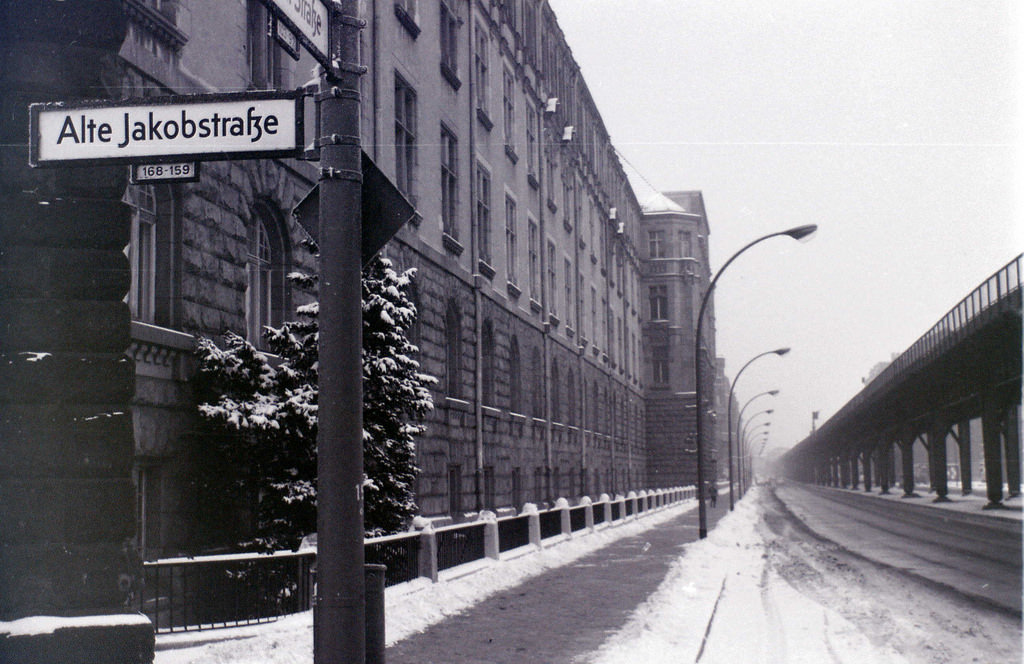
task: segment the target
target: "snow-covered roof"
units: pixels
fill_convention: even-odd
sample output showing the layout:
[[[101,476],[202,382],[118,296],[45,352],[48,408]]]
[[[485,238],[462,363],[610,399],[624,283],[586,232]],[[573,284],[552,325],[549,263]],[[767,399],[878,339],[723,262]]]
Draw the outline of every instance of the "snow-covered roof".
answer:
[[[686,210],[662,194],[656,193],[644,201],[641,206],[643,213],[647,214],[668,213],[685,213]]]

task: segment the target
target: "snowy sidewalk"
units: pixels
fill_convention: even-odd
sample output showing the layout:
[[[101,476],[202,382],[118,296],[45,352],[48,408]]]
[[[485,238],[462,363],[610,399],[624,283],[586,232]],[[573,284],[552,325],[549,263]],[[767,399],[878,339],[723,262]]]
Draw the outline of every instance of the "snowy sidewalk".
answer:
[[[660,586],[671,566],[683,555],[686,544],[697,540],[697,510],[689,510],[639,535],[623,538],[571,563],[536,576],[519,585],[495,594],[465,611],[388,647],[387,664],[423,664],[486,663],[490,664],[555,663],[571,662],[600,648],[609,635],[621,628],[635,609]],[[720,500],[716,508],[708,507],[709,530],[728,510],[727,501]]]

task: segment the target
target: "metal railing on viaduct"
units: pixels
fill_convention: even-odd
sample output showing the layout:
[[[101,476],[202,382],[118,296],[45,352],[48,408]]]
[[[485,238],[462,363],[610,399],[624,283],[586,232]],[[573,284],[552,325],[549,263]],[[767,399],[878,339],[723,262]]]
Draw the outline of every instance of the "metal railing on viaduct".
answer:
[[[1020,493],[1021,317],[1021,256],[1017,256],[964,298],[823,425],[782,458],[784,472],[794,479],[826,485],[872,490],[873,481],[885,494],[899,483],[906,497],[916,497],[915,485],[927,483],[939,502],[948,500],[949,478],[955,475],[964,494],[971,493],[974,480],[972,468],[977,467],[986,485],[989,508],[1003,505],[1004,483],[1011,498]],[[982,459],[972,459],[971,422],[980,420]],[[946,449],[949,441],[955,444],[959,456],[952,464]]]

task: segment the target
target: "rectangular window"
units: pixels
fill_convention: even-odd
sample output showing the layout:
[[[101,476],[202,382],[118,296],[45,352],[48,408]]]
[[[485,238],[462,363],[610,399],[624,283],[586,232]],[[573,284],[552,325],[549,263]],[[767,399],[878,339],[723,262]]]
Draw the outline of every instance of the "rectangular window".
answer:
[[[491,183],[490,174],[482,165],[478,164],[477,169],[476,194],[476,218],[479,243],[480,259],[488,263],[492,263],[491,242],[491,222],[490,215]]]
[[[556,279],[556,247],[554,242],[549,240],[548,245],[548,259],[547,264],[548,282],[548,305],[550,314],[557,316],[556,296],[557,292]]]
[[[505,145],[514,148],[515,144],[515,86],[514,77],[511,71],[504,67],[503,72],[503,112],[504,134]]]
[[[591,325],[592,327],[591,332],[592,342],[597,345],[597,324],[598,319],[597,314],[597,294],[596,287],[592,286],[591,289]]]
[[[506,267],[509,283],[518,284],[516,264],[517,266],[517,260],[516,217],[517,213],[516,206],[516,201],[506,194],[505,203],[505,224],[506,246]]]
[[[496,508],[496,493],[495,470],[493,466],[484,466],[484,508],[492,510]]]
[[[513,507],[518,507],[522,505],[522,475],[520,466],[512,469],[511,478],[511,497]]]
[[[650,320],[668,320],[668,299],[667,286],[662,285],[660,286],[653,286],[649,288],[650,299]]]
[[[456,514],[462,511],[461,465],[457,464],[449,464],[448,469],[449,510],[450,514]]]
[[[446,76],[457,79],[458,65],[458,29],[459,25],[458,18],[455,12],[449,5],[448,0],[440,0],[440,33],[441,67]]]
[[[649,246],[649,258],[662,258],[666,257],[665,237],[665,231],[661,230],[648,232]]]
[[[527,62],[534,63],[536,58],[537,44],[536,10],[533,4],[534,0],[525,0],[523,7],[523,33],[524,55]]]
[[[411,201],[415,201],[413,185],[413,176],[416,159],[416,94],[412,87],[396,73],[395,78],[395,142],[396,164],[396,185]]]
[[[679,231],[681,257],[692,257],[693,253],[692,240],[692,236],[690,232],[686,231]]]
[[[654,346],[652,349],[652,379],[655,384],[667,384],[669,381],[669,371],[668,346]]]
[[[539,121],[536,108],[528,101],[526,109],[526,143],[527,174],[536,177],[538,164],[537,135],[537,128]]]
[[[476,35],[476,51],[474,55],[475,93],[477,108],[487,113],[488,109],[488,99],[487,95],[489,87],[488,82],[489,60],[489,38],[485,28],[477,24]]]
[[[248,48],[250,79],[253,86],[258,89],[273,89],[282,87],[282,76],[283,72],[281,50],[269,33],[269,17],[266,7],[258,0],[248,0]],[[154,41],[152,50],[156,56],[156,45]]]
[[[538,301],[542,298],[540,283],[540,261],[539,229],[537,223],[531,218],[528,225],[528,236],[530,296],[533,299]]]
[[[564,271],[565,305],[566,325],[571,327],[574,323],[573,306],[574,301],[573,294],[573,285],[575,281],[572,272],[572,263],[567,257],[564,261]]]
[[[458,146],[456,136],[445,127],[441,126],[441,192],[442,202],[441,211],[443,232],[458,240],[458,227],[457,223],[458,215]]]

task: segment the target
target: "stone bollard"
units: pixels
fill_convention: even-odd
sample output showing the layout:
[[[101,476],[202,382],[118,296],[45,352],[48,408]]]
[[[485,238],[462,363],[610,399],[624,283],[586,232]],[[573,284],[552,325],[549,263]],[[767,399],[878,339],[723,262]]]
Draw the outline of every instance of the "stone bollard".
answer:
[[[532,503],[525,503],[523,507],[522,514],[528,516],[529,543],[539,548],[541,545],[541,537],[539,513],[536,504]]]
[[[635,491],[629,491],[627,495],[625,500],[629,502],[631,506],[631,513],[633,518],[635,519],[639,517],[638,504],[638,499],[637,495]]]
[[[611,497],[606,493],[602,493],[599,500],[603,503],[604,515],[605,516],[604,521],[606,525],[611,523],[612,519]]]
[[[497,517],[495,513],[489,510],[482,510],[478,516],[478,521],[484,522],[484,545],[485,557],[495,560],[499,560],[499,535],[498,530]]]
[[[554,509],[561,510],[560,518],[562,534],[571,537],[572,530],[571,527],[571,520],[569,510],[569,504],[567,499],[563,497],[557,499]]]
[[[640,512],[646,512],[650,510],[650,504],[648,500],[648,493],[645,489],[638,492],[638,506]]]
[[[429,578],[435,584],[438,580],[437,549],[436,535],[432,523],[426,519],[418,516],[413,519],[413,528],[420,532],[420,544],[418,558],[419,577]]]
[[[580,505],[584,506],[585,522],[588,532],[592,532],[595,530],[593,505],[591,499],[587,496],[583,496],[580,500]]]

